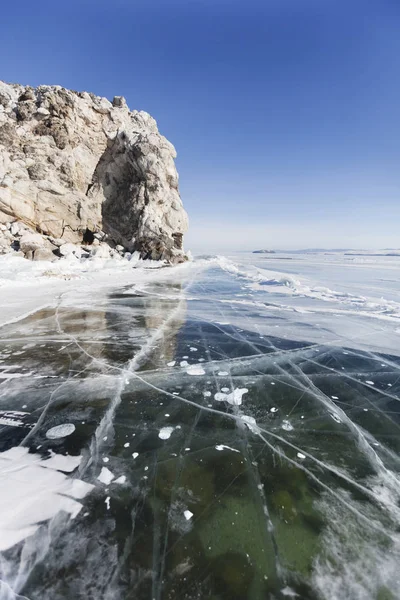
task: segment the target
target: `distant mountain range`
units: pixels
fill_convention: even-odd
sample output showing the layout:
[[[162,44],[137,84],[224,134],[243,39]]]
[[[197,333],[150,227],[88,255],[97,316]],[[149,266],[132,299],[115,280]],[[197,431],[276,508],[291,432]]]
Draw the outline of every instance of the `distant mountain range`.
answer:
[[[255,254],[294,254],[317,253],[343,253],[349,256],[400,256],[400,249],[387,248],[380,250],[355,249],[347,248],[306,248],[308,249],[292,250],[283,249],[271,250],[261,250],[251,251]]]

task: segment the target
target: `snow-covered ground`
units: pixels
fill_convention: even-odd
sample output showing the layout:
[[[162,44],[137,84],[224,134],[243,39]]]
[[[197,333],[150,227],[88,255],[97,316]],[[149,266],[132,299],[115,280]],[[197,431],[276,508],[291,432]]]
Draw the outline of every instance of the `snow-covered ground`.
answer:
[[[142,261],[136,254],[129,260],[123,260],[94,258],[77,260],[73,255],[54,262],[40,261],[34,262],[9,254],[0,256],[0,326],[10,322],[18,320],[42,308],[55,306],[64,295],[90,299],[94,295],[105,293],[111,289],[127,285],[138,284],[155,278],[161,281],[168,277],[169,268],[156,261]],[[192,262],[175,267],[177,271],[187,271],[188,266],[193,268]]]

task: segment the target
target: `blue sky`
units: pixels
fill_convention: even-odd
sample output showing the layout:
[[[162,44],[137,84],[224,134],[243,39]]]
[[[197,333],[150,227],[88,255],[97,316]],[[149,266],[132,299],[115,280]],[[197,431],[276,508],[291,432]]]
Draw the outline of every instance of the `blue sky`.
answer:
[[[66,3],[24,0],[2,6],[0,29],[0,79],[27,84],[57,84],[106,96],[125,95],[131,108],[147,110],[157,119],[160,129],[177,147],[182,197],[192,222],[186,245],[197,251],[266,247],[400,247],[400,3],[396,0],[195,0],[70,0]]]

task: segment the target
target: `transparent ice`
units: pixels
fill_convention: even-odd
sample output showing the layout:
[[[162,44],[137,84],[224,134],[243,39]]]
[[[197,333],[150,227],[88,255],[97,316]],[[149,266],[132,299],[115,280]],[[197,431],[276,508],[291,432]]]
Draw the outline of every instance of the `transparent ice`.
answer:
[[[144,264],[83,264],[46,267],[0,262],[0,600],[62,600],[71,599],[140,600],[301,598],[339,600],[391,599],[400,597],[399,561],[400,557],[399,401],[400,385],[400,257],[311,254],[260,256],[243,253],[227,257],[199,257],[192,263],[170,268],[150,269]]]

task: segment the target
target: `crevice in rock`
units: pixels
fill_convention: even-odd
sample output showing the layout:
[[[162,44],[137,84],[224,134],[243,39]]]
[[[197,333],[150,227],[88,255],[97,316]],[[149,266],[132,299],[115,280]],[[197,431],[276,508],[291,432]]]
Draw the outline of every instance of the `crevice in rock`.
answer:
[[[143,175],[135,164],[130,158],[123,143],[126,138],[125,134],[121,134],[119,140],[110,140],[107,147],[97,165],[93,177],[92,183],[89,191],[89,196],[101,193],[104,198],[102,205],[102,230],[117,244],[122,245],[130,251],[133,251],[133,239],[138,229],[142,215],[146,196],[145,181]]]
[[[172,237],[174,240],[174,245],[176,249],[182,250],[183,248],[183,234],[181,233],[174,233],[173,232]]]
[[[94,233],[90,230],[87,227],[83,235],[83,243],[86,244],[91,245],[93,242],[95,238]]]

